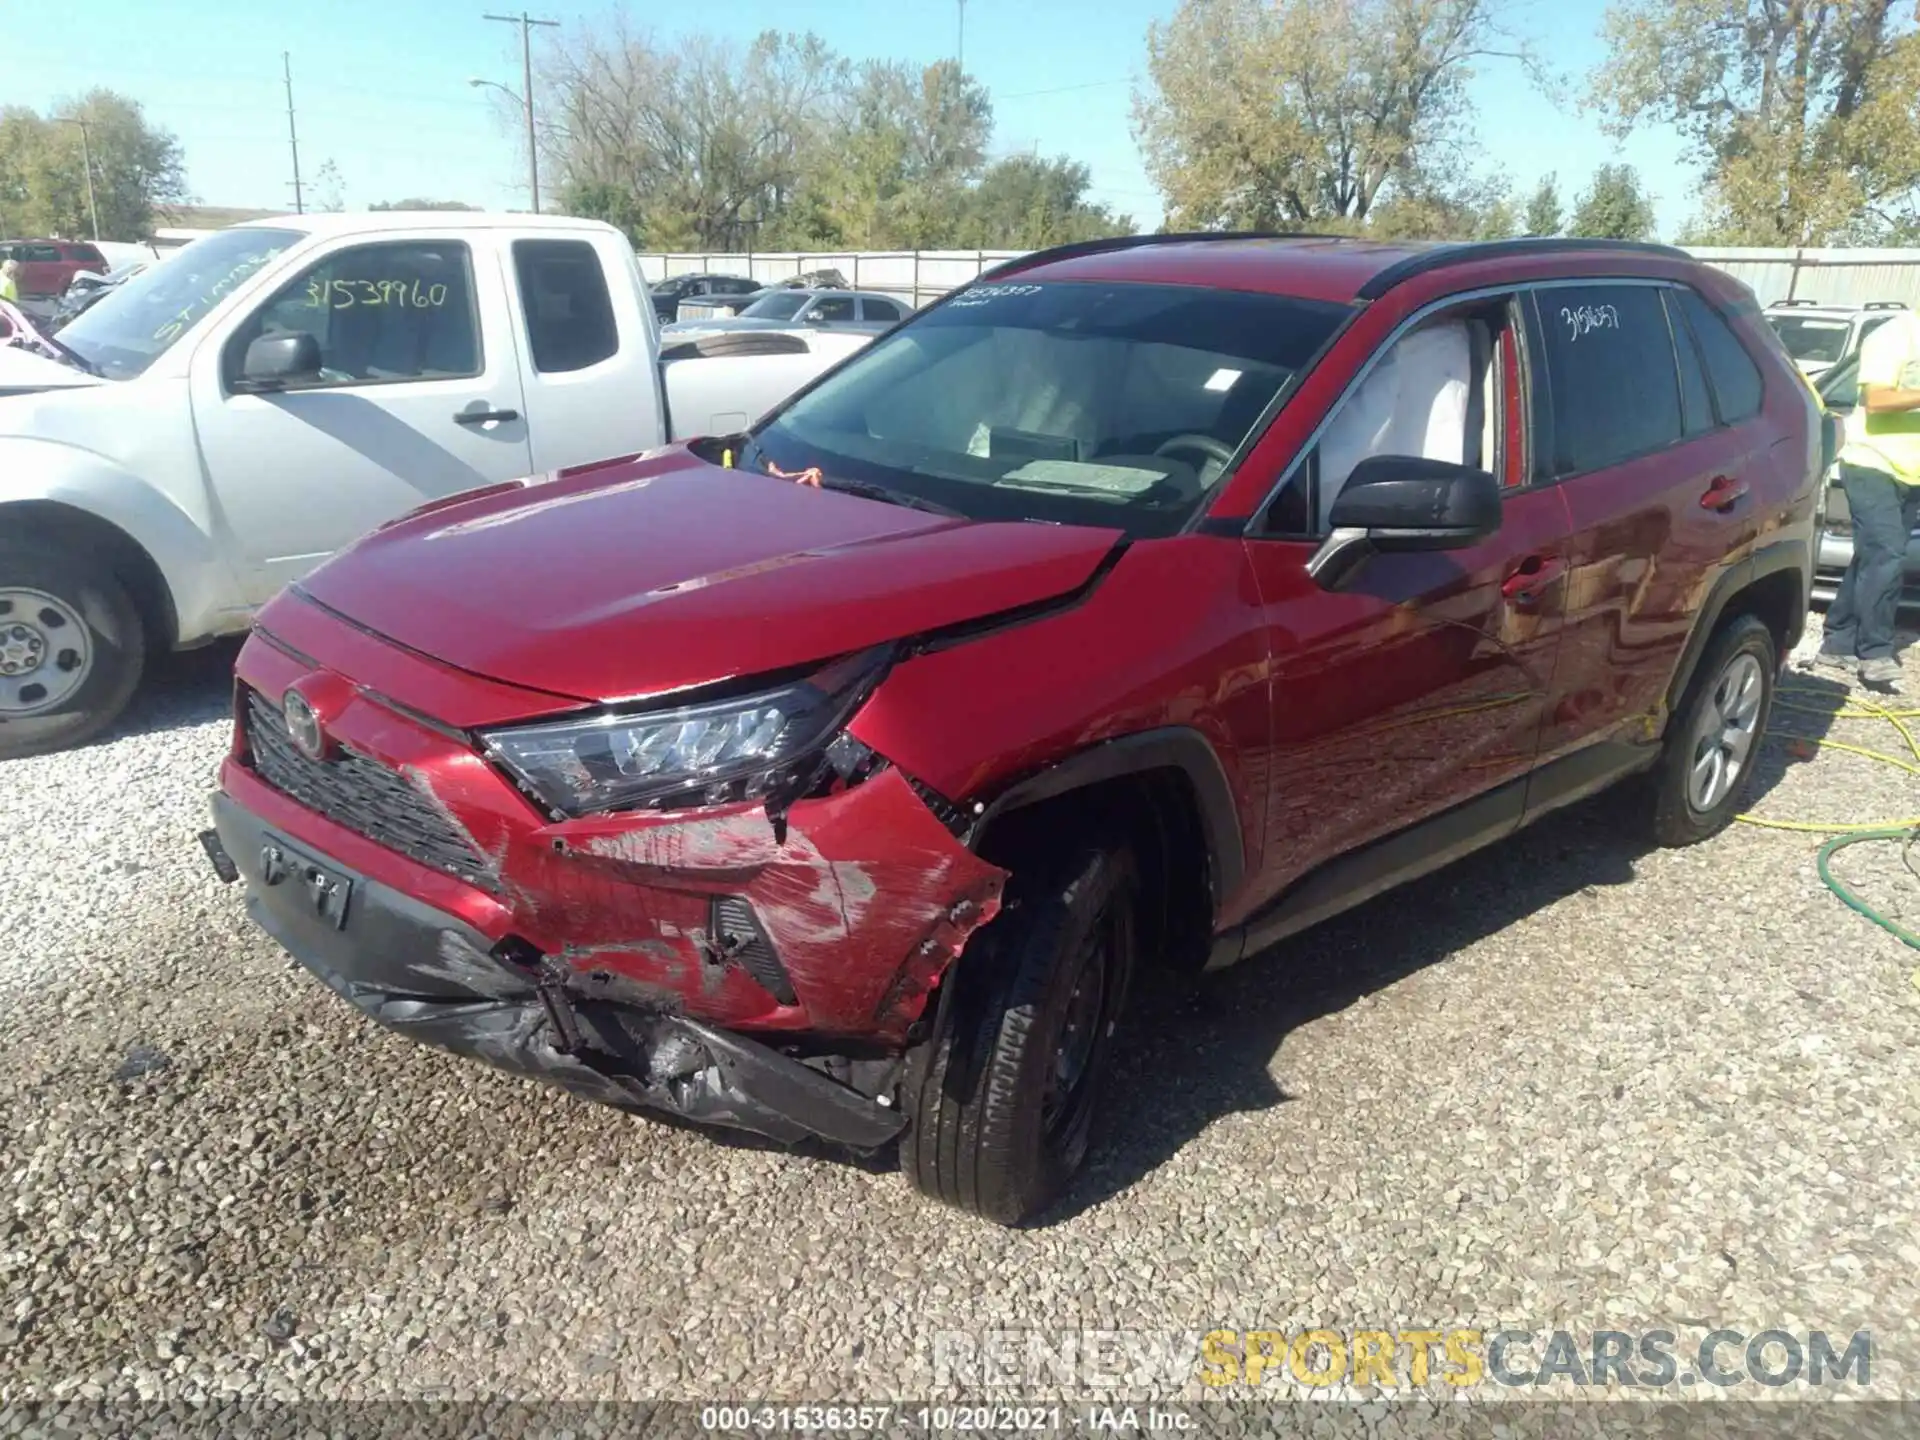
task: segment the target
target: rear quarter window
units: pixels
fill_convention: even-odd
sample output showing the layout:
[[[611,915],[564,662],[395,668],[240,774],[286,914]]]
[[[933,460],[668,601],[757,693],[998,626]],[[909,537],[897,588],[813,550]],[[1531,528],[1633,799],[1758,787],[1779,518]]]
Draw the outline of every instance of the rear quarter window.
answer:
[[[1745,347],[1723,316],[1689,285],[1677,290],[1680,306],[1700,346],[1722,424],[1734,424],[1758,414],[1761,407],[1763,384],[1760,371]]]

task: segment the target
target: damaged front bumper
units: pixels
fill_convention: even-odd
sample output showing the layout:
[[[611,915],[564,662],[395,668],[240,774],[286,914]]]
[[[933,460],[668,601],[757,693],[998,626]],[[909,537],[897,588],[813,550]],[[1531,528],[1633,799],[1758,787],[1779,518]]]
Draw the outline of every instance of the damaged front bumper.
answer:
[[[403,1036],[556,1085],[596,1102],[749,1131],[786,1144],[814,1136],[861,1152],[879,1148],[898,1135],[905,1122],[886,1094],[866,1095],[797,1058],[683,1014],[595,998],[566,983],[564,972],[521,943],[497,942],[456,918],[290,840],[222,793],[211,798],[216,832],[203,838],[217,871],[245,881],[248,913],[304,967],[370,1018]]]

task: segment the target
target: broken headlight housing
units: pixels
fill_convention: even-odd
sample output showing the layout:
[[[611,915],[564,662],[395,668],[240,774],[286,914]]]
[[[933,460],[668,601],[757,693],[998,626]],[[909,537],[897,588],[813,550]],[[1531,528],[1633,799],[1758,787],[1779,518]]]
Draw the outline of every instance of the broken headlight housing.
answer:
[[[613,712],[581,719],[484,731],[479,737],[489,755],[529,793],[552,810],[568,816],[633,808],[663,809],[722,804],[771,796],[812,775],[843,724],[879,681],[891,653],[883,648],[837,662],[808,677],[755,693],[666,709]]]

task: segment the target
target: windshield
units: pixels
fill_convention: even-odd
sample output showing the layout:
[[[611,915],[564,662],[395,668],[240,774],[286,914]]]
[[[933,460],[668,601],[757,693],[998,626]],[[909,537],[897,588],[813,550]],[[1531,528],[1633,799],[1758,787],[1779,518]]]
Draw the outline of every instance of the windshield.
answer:
[[[981,520],[1031,520],[1118,527],[1137,538],[1175,533],[1189,519],[1276,395],[1310,362],[1350,311],[1337,304],[1181,285],[1010,282],[975,285],[880,340],[762,425],[747,461],[794,472],[818,467],[829,487],[837,481],[876,484]]]
[[[767,295],[744,308],[741,313],[743,317],[785,320],[794,318],[810,297],[800,292],[785,291]]]
[[[1843,352],[1850,327],[1847,321],[1800,317],[1772,316],[1770,322],[1790,355],[1794,360],[1828,364],[1838,361]]]
[[[232,290],[272,258],[304,237],[300,231],[242,227],[211,234],[116,286],[59,332],[59,341],[96,372],[113,380],[138,376]]]

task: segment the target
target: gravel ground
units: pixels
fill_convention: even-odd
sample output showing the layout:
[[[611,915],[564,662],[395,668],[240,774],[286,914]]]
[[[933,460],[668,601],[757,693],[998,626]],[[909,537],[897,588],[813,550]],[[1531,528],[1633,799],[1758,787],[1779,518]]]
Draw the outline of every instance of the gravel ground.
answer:
[[[1009,1233],[920,1201],[886,1167],[776,1153],[636,1120],[388,1037],[329,996],[242,918],[239,893],[216,884],[194,840],[226,730],[225,651],[176,660],[112,741],[0,770],[0,1403],[61,1396],[887,1398],[933,1394],[932,1335],[940,1331],[1446,1326],[1874,1331],[1873,1394],[1920,1398],[1920,1003],[1912,952],[1843,908],[1816,880],[1813,837],[1741,827],[1691,852],[1649,852],[1631,840],[1606,800],[1581,808],[1197,988],[1148,996],[1092,1171],[1049,1224]],[[1757,811],[1773,817],[1867,820],[1920,813],[1912,777],[1846,753],[1796,759],[1782,740],[1768,748]],[[1910,926],[1920,925],[1920,887],[1883,844],[1843,855],[1844,878]],[[1889,729],[1795,713],[1782,724],[1889,750]],[[1841,687],[1822,679],[1799,701],[1830,712]]]

